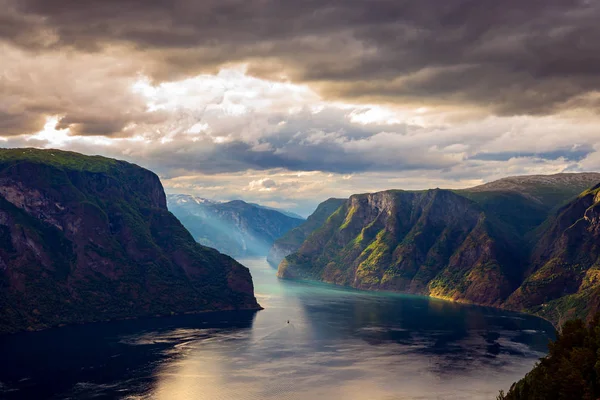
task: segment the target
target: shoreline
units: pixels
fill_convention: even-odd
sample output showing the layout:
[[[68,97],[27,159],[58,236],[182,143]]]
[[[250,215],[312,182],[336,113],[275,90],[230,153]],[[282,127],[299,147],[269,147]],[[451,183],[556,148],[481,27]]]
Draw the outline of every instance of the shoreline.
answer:
[[[554,322],[540,315],[524,311],[498,306],[483,304],[460,300],[456,300],[451,298],[426,294],[398,291],[378,289],[363,289],[345,285],[341,285],[334,283],[318,280],[285,278],[277,276],[277,279],[287,281],[293,282],[316,283],[344,289],[367,293],[382,293],[417,296],[444,301],[452,303],[482,307],[498,310],[507,311],[534,317],[539,318],[549,323],[554,329],[556,335],[559,331],[559,329]]]
[[[223,313],[232,313],[241,312],[256,313],[264,309],[259,303],[258,308],[242,308],[234,309],[212,310],[190,311],[166,314],[153,314],[127,317],[117,318],[113,318],[83,322],[64,323],[38,328],[26,329],[14,331],[2,332],[0,334],[0,338],[5,336],[16,335],[27,333],[34,333],[47,331],[57,329],[72,327],[84,326],[88,325],[140,320],[156,320],[165,319],[171,317],[177,317],[199,315],[215,315]]]

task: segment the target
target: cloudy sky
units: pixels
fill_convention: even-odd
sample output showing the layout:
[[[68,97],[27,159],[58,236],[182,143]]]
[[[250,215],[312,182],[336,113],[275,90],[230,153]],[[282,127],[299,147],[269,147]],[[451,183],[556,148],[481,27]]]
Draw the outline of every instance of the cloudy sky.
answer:
[[[66,0],[0,0],[0,147],[52,147],[129,160],[159,173],[168,192],[193,194],[214,199],[242,198],[307,214],[320,200],[389,188],[467,187],[508,175],[600,170],[600,1],[589,0]]]

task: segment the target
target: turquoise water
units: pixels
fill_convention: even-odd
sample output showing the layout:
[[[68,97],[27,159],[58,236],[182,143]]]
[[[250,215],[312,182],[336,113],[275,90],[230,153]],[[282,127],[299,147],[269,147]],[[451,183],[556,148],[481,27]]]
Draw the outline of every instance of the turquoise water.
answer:
[[[319,284],[280,281],[264,259],[239,260],[251,269],[258,299],[266,309],[257,313],[232,313],[125,321],[55,329],[43,332],[7,336],[0,339],[0,350],[4,360],[0,369],[0,398],[48,398],[215,399],[494,399],[499,389],[507,389],[512,382],[522,377],[545,352],[548,339],[553,336],[552,326],[539,318],[487,308],[463,305],[419,296],[360,292]]]

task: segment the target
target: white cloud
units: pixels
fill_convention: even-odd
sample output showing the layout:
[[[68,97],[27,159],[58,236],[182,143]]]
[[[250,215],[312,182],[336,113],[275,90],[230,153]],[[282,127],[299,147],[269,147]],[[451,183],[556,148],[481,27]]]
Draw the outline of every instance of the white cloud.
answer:
[[[600,121],[594,116],[573,113],[541,117],[485,117],[467,110],[420,106],[415,107],[369,104],[350,104],[326,101],[308,87],[283,81],[271,81],[248,76],[243,66],[224,69],[214,75],[205,74],[180,81],[155,84],[143,76],[142,66],[127,62],[123,55],[45,55],[40,60],[11,49],[7,62],[2,67],[0,113],[27,110],[44,118],[45,124],[38,132],[19,135],[6,131],[1,145],[6,147],[21,146],[55,147],[125,159],[153,169],[161,175],[168,192],[184,192],[223,200],[241,198],[271,205],[288,207],[306,215],[318,202],[330,197],[346,197],[354,193],[396,188],[421,189],[432,187],[467,187],[507,175],[600,169]],[[121,131],[94,135],[93,128],[116,126]],[[63,73],[65,57],[69,57],[74,71]],[[34,96],[38,106],[33,106],[25,100]],[[98,62],[97,67],[89,68],[91,60]],[[39,111],[39,104],[50,106]]]

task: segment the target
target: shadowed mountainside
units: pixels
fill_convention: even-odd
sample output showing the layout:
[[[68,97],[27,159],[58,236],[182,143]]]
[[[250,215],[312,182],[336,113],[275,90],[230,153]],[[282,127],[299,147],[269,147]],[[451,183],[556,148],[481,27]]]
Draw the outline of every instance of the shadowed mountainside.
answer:
[[[0,153],[0,312],[0,332],[13,332],[26,329],[40,329],[59,325],[144,316],[224,310],[261,308],[254,297],[252,280],[248,269],[218,251],[199,245],[177,219],[167,210],[165,196],[160,180],[154,173],[132,164],[111,159],[55,150],[17,149],[2,149]]]
[[[267,256],[267,260],[272,266],[277,267],[282,260],[288,255],[298,250],[306,238],[314,231],[324,224],[328,217],[338,208],[342,205],[345,199],[330,198],[320,204],[314,212],[308,218],[305,222],[288,232],[274,242]]]

